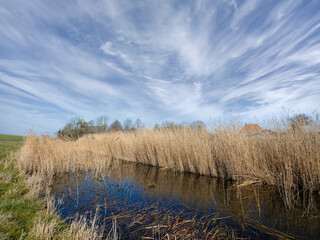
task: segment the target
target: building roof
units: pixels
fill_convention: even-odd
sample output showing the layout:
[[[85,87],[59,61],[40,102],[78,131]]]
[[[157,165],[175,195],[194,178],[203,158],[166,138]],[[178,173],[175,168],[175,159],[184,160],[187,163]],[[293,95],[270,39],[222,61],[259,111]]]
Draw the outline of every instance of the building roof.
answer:
[[[262,130],[262,128],[257,124],[246,124],[241,130],[241,132],[248,133],[246,134],[251,133],[257,132]]]

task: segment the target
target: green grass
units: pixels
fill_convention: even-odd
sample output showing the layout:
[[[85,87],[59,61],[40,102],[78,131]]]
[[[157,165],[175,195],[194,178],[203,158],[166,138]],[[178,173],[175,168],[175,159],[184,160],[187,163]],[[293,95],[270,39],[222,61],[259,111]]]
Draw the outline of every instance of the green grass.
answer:
[[[33,221],[36,216],[37,211],[43,207],[40,203],[41,202],[28,199],[24,196],[28,193],[28,189],[24,185],[16,165],[14,161],[7,160],[7,155],[12,151],[17,151],[21,146],[23,142],[1,142],[0,145],[0,239],[19,239],[22,234],[28,232],[33,225]]]
[[[56,216],[46,216],[46,208],[44,200],[28,196],[29,189],[26,186],[24,182],[24,177],[19,174],[16,159],[8,157],[9,153],[17,151],[22,146],[23,142],[0,142],[0,239],[38,239],[31,232],[34,226],[35,221],[40,217],[47,220],[51,218],[55,217],[58,222],[60,222],[58,227],[63,229],[65,224]]]
[[[25,137],[21,136],[13,135],[0,134],[0,141],[23,141],[23,138]]]

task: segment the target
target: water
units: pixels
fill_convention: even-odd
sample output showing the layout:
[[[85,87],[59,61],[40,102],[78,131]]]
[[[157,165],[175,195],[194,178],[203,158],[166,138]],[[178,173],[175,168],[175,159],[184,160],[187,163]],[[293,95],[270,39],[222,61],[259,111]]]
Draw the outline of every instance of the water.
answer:
[[[62,203],[58,209],[61,216],[68,221],[77,214],[85,214],[90,217],[99,212],[101,222],[112,224],[112,215],[130,212],[135,214],[156,210],[160,212],[168,212],[191,218],[195,216],[199,219],[205,216],[218,216],[222,219],[215,222],[236,229],[238,235],[255,239],[269,239],[279,231],[299,239],[320,239],[320,211],[309,208],[301,202],[301,206],[288,210],[281,197],[277,188],[257,185],[238,188],[232,182],[210,177],[178,173],[171,170],[157,168],[149,166],[119,161],[112,166],[104,174],[96,174],[92,172],[70,173],[57,176],[54,181],[52,192],[55,199],[61,199]],[[122,224],[123,236],[126,236],[126,224]],[[312,205],[315,207],[319,206],[319,199]]]

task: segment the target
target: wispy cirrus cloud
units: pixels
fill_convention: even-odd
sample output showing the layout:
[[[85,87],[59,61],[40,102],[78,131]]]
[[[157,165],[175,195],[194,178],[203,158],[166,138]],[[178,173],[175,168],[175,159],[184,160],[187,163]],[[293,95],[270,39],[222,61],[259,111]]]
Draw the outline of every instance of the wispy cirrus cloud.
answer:
[[[231,112],[248,118],[280,113],[283,107],[294,110],[318,109],[315,103],[320,94],[319,76],[320,72],[320,3],[316,1],[163,1],[94,1],[83,0],[63,1],[31,1],[13,0],[0,5],[0,61],[1,123],[0,132],[19,133],[33,125],[37,131],[55,131],[73,115],[82,115],[89,120],[100,114],[108,114],[113,119],[142,117],[149,125],[168,119],[178,121],[206,120]],[[46,124],[46,117],[51,119]]]

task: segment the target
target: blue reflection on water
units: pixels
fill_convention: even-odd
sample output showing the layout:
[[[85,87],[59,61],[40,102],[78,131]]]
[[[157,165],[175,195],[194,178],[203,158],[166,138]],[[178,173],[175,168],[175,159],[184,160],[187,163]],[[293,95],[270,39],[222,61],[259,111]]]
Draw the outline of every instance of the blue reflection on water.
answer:
[[[157,210],[165,212],[169,211],[178,215],[182,212],[185,217],[193,218],[195,216],[199,219],[204,216],[214,213],[222,217],[229,217],[222,220],[223,223],[237,230],[240,236],[263,239],[268,239],[272,237],[256,229],[255,223],[263,224],[268,228],[274,228],[299,238],[305,239],[317,239],[320,235],[320,222],[315,218],[302,217],[305,209],[295,209],[288,212],[277,190],[271,187],[259,186],[240,189],[233,186],[232,182],[224,181],[220,179],[194,175],[177,173],[169,170],[164,170],[148,166],[124,162],[119,162],[103,173],[97,174],[91,171],[78,173],[70,173],[58,176],[52,189],[52,193],[56,199],[62,199],[62,203],[58,209],[60,215],[68,221],[73,221],[69,218],[77,214],[91,216],[98,212],[102,219],[125,212],[134,211],[138,213],[143,209]],[[319,216],[319,212],[315,211],[310,215]]]

